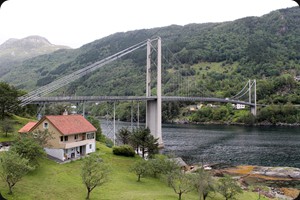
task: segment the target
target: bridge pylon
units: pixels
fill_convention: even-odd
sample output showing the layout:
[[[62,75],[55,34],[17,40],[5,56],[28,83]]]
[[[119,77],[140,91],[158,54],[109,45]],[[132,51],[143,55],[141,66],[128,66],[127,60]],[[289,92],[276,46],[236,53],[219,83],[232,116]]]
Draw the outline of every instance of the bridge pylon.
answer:
[[[252,89],[254,86],[253,92],[254,90],[254,106],[252,106],[250,107],[251,111],[251,112],[255,117],[257,114],[257,101],[256,86],[256,79],[252,80],[249,80],[249,103],[252,103],[252,99],[251,92],[252,94]]]
[[[161,44],[161,40],[160,36],[157,40],[157,83],[156,92],[157,90],[156,98],[153,100],[147,100],[146,107],[146,125],[150,130],[151,134],[156,138],[158,138],[158,142],[160,147],[163,147],[162,132],[162,105],[161,72],[161,62],[162,58]],[[151,49],[152,45],[150,40],[148,40],[147,43],[147,53],[146,80],[146,97],[151,97]]]

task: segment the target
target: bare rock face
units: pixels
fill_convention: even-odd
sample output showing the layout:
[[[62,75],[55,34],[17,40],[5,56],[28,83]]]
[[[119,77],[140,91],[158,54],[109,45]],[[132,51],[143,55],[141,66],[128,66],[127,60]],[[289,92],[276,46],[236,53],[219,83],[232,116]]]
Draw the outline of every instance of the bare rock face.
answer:
[[[266,175],[264,176],[277,177],[284,178],[299,179],[300,181],[300,170],[299,168],[285,167],[256,167],[253,172],[253,174]]]

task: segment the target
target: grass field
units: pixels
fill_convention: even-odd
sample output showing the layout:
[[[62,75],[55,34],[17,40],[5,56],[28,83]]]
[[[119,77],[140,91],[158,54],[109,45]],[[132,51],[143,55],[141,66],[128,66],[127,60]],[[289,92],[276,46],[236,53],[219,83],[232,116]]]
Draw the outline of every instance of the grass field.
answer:
[[[21,181],[17,183],[13,189],[13,195],[7,195],[8,188],[4,181],[0,181],[0,191],[3,196],[10,200],[31,200],[35,199],[42,200],[76,200],[85,199],[86,195],[86,189],[82,182],[80,173],[81,171],[82,160],[73,161],[65,164],[59,164],[51,160],[44,158],[40,159],[40,167],[25,176]],[[130,167],[140,157],[130,158],[112,155],[112,149],[107,147],[101,143],[97,143],[97,153],[102,157],[104,161],[110,165],[111,173],[109,182],[101,187],[95,188],[91,195],[91,199],[96,200],[141,200],[175,200],[179,198],[172,189],[158,179],[148,177],[144,178],[138,183],[136,175],[129,171]],[[5,137],[3,133],[0,133],[0,141],[9,141],[14,140],[17,135],[16,131],[29,121],[33,121],[31,120],[15,116],[11,119],[14,121],[14,134],[10,133],[9,137]],[[254,193],[245,192],[237,198],[240,200],[249,200],[258,199],[258,195]],[[183,194],[183,200],[195,200],[199,199],[195,191],[187,194]],[[212,197],[206,200],[220,200],[224,199],[220,194],[216,194]]]
[[[65,164],[60,164],[48,159],[41,159],[39,168],[24,177],[13,189],[14,195],[7,195],[8,189],[3,181],[0,182],[0,190],[3,196],[8,199],[23,200],[31,199],[48,200],[74,200],[85,199],[86,193],[86,188],[82,183],[80,174],[82,162],[82,160],[73,161]],[[172,189],[158,179],[150,178],[143,178],[141,182],[137,182],[135,174],[128,171],[133,162],[140,158],[129,158],[113,155],[111,149],[106,147],[103,144],[97,143],[98,148],[97,152],[103,158],[105,162],[109,163],[111,171],[109,182],[101,187],[96,188],[91,194],[91,199],[98,200],[116,200],[120,199],[125,200],[175,200],[179,199]],[[258,199],[257,193],[244,193],[237,198],[243,200],[249,200]],[[182,195],[184,200],[196,200],[198,198],[195,192]],[[211,199],[219,200],[224,199],[219,194],[215,194]]]
[[[6,138],[5,132],[4,134],[0,128],[0,142],[11,141],[15,140],[15,138],[17,135],[17,131],[26,124],[30,121],[36,121],[33,119],[24,118],[17,116],[14,115],[8,120],[12,123],[14,132],[12,133],[9,132]],[[0,123],[2,123],[1,120]]]

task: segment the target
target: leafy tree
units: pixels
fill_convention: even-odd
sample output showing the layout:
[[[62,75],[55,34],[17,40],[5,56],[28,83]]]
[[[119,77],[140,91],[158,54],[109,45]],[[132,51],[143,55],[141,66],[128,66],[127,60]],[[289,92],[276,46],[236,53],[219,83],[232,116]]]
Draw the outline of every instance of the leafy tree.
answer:
[[[104,140],[104,136],[102,134],[102,130],[100,125],[100,121],[97,119],[91,116],[88,116],[87,119],[97,130],[96,133],[96,139],[97,141],[101,141]]]
[[[70,110],[68,110],[68,105],[64,104],[48,104],[50,105],[46,105],[45,110],[45,114],[48,115],[61,115],[67,110],[70,114]]]
[[[185,173],[179,170],[175,170],[177,171],[173,171],[165,176],[165,179],[168,185],[169,186],[173,189],[176,194],[178,194],[178,199],[181,200],[183,194],[186,193],[187,193],[193,190],[193,183],[192,174]]]
[[[46,154],[43,148],[38,142],[38,141],[31,137],[26,134],[22,135],[16,140],[12,146],[11,145],[10,151],[13,151],[20,155],[24,158],[28,159],[30,163],[30,165],[34,166],[38,166],[39,165],[38,160],[40,158],[46,155]]]
[[[13,194],[12,189],[16,184],[18,182],[30,171],[34,169],[29,165],[29,160],[23,157],[17,153],[13,151],[7,151],[9,152],[4,152],[3,155],[0,160],[0,168],[1,166],[0,174],[3,181],[7,184],[9,188],[9,193],[7,194]]]
[[[35,130],[34,132],[30,132],[26,134],[26,136],[31,138],[31,139],[36,141],[41,147],[50,147],[52,146],[48,143],[49,141],[49,140],[53,139],[53,137],[51,133],[51,131],[50,133],[47,129],[45,130]]]
[[[131,132],[127,129],[129,128],[124,128],[124,127],[118,131],[117,138],[121,143],[125,145],[125,144],[129,144],[131,135]]]
[[[4,132],[6,137],[9,135],[6,135],[10,132],[13,132],[14,131],[14,127],[13,126],[12,121],[8,120],[3,120],[3,122],[1,124],[1,128],[3,132]]]
[[[237,184],[235,180],[230,177],[229,175],[225,175],[224,177],[220,178],[219,182],[218,191],[220,194],[224,196],[226,200],[232,200],[236,199],[235,197],[238,193],[242,193],[242,191],[241,187]]]
[[[162,174],[167,174],[172,172],[173,171],[179,170],[179,166],[174,160],[170,159],[167,158],[161,155],[156,155],[153,159],[149,159],[148,162],[148,169],[147,174],[155,178]]]
[[[81,175],[83,182],[87,189],[87,194],[86,199],[90,199],[90,193],[97,187],[102,185],[108,181],[109,171],[109,167],[102,160],[98,155],[94,154],[92,154],[84,159],[81,172]]]
[[[137,176],[137,182],[140,182],[140,179],[147,173],[148,167],[148,162],[146,160],[142,159],[143,160],[136,161],[133,165],[130,170],[136,174]]]
[[[210,193],[215,191],[215,182],[212,177],[210,173],[204,170],[204,168],[200,168],[200,169],[194,178],[194,185],[199,195],[199,199],[205,200],[208,196]]]
[[[4,119],[5,115],[9,113],[13,113],[17,111],[19,107],[19,103],[18,99],[19,95],[20,94],[18,90],[12,86],[9,85],[9,84],[2,82],[0,82],[0,119]]]

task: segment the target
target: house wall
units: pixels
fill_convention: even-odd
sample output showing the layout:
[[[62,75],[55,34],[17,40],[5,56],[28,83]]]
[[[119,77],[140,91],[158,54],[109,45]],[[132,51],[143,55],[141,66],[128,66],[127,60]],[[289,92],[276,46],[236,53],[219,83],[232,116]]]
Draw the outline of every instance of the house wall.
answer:
[[[59,159],[63,161],[64,159],[64,150],[62,149],[56,149],[48,148],[44,148],[47,154],[54,157]]]
[[[63,140],[61,143],[61,136],[64,136],[46,119],[44,119],[43,122],[38,125],[35,129],[36,130],[45,131],[47,128],[50,133],[51,133],[52,139],[48,141],[49,147],[45,149],[46,153],[52,156],[61,160],[65,160],[65,157],[70,158],[72,153],[76,153],[75,157],[79,156],[81,155],[76,152],[79,151],[80,146],[84,145],[85,147],[83,154],[88,154],[96,151],[95,134],[94,132],[94,138],[92,139],[87,139],[86,133],[83,133],[71,135],[67,135],[68,137],[68,141],[64,142]],[[48,124],[46,129],[44,126],[46,122]],[[75,139],[75,135],[79,135],[77,139]],[[88,134],[92,133],[93,132],[89,132]],[[67,154],[66,152],[67,149]]]
[[[50,134],[51,132],[52,139],[48,141],[48,143],[50,146],[50,147],[54,149],[58,149],[62,147],[60,140],[61,133],[46,119],[44,121],[37,126],[35,130],[45,131],[47,129],[43,127],[45,122],[48,123],[48,128],[47,128],[49,132]]]
[[[96,151],[96,146],[95,142],[96,141],[92,142],[86,145],[86,154],[88,154]]]

